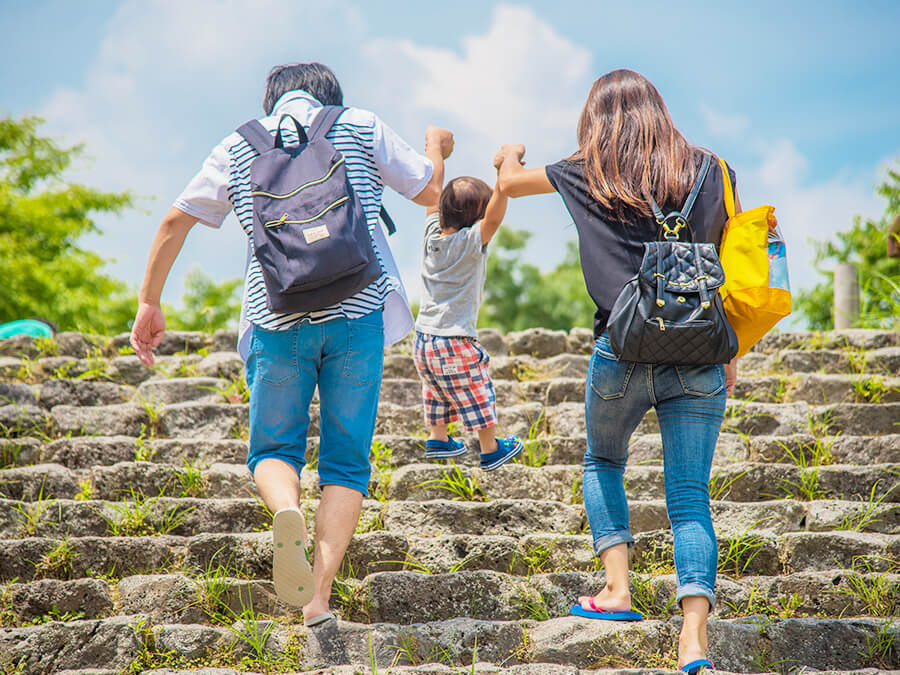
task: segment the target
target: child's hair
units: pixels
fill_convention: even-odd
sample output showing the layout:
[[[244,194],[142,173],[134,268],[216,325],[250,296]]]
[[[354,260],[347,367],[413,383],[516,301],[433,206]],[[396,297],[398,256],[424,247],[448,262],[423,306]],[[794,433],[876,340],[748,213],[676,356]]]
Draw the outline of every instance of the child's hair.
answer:
[[[441,228],[446,229],[458,230],[472,226],[484,217],[486,208],[492,194],[492,189],[483,180],[469,176],[460,176],[447,183],[442,192],[439,203],[439,213]]]

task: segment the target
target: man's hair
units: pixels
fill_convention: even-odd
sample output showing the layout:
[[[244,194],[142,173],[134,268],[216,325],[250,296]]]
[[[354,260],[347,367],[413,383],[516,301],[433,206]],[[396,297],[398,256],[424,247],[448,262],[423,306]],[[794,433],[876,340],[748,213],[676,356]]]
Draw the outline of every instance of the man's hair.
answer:
[[[486,207],[492,194],[491,188],[483,181],[477,178],[469,176],[463,176],[452,179],[443,189],[439,202],[439,216],[442,229],[449,229],[458,230],[472,226],[478,221],[484,218]]]
[[[266,116],[271,114],[277,101],[287,92],[295,90],[303,90],[315,98],[324,105],[332,105],[339,106],[343,105],[343,94],[337,79],[332,70],[323,64],[316,62],[308,63],[285,64],[273,67],[267,78],[263,106]]]

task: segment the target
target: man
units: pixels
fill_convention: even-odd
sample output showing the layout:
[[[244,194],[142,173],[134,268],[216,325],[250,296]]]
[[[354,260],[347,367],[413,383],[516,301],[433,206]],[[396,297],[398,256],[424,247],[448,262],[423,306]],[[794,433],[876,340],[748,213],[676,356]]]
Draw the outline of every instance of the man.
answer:
[[[159,345],[166,327],[159,302],[165,280],[189,230],[197,221],[217,229],[232,208],[248,238],[248,262],[245,278],[238,348],[245,363],[250,396],[250,438],[247,462],[264,502],[273,513],[273,575],[277,594],[284,602],[304,607],[304,620],[309,626],[334,618],[328,608],[331,586],[357,524],[370,473],[369,455],[382,374],[383,347],[404,337],[412,326],[412,318],[399,273],[378,220],[384,184],[421,206],[436,205],[443,179],[443,160],[453,149],[452,133],[431,126],[426,132],[426,157],[419,155],[373,113],[348,107],[325,136],[344,156],[349,182],[362,204],[382,272],[369,286],[338,304],[309,313],[281,314],[269,311],[260,265],[253,254],[250,163],[259,155],[243,137],[233,132],[218,145],[163,219],[151,248],[131,340],[139,358],[148,365],[153,363],[152,348]],[[343,93],[332,71],[318,62],[277,66],[268,75],[263,105],[266,116],[259,121],[274,136],[281,116],[289,114],[307,129],[323,105],[342,105]],[[299,506],[299,472],[304,467],[310,402],[317,386],[320,403],[319,475],[322,492],[316,519],[316,541],[312,570],[305,557],[306,527]],[[286,122],[281,127],[286,146],[299,142],[293,123]]]

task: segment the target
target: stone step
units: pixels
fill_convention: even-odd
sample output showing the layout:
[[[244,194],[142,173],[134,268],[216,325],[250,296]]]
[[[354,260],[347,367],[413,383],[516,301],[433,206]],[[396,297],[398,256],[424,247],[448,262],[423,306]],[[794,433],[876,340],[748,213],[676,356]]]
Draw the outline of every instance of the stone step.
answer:
[[[280,672],[348,665],[373,671],[410,663],[442,663],[446,670],[424,670],[418,672],[452,672],[482,660],[503,666],[504,672],[543,673],[572,672],[532,664],[554,664],[571,668],[645,668],[674,667],[674,648],[681,622],[652,620],[629,624],[565,617],[546,620],[487,621],[462,618],[408,625],[383,623],[374,625],[340,622],[313,629],[293,625],[281,626],[255,621],[224,627],[172,624],[153,625],[147,615],[134,615],[0,630],[0,647],[27,675],[89,668],[125,670],[137,663],[141,671],[158,664],[190,660],[199,665],[226,665],[244,657],[244,665],[278,663]],[[806,618],[760,621],[752,619],[712,619],[709,623],[709,657],[725,672],[760,672],[785,664],[822,671],[859,669],[867,666],[896,667],[896,655],[889,652],[886,661],[873,655],[872,642],[878,638],[896,641],[900,635],[900,622],[895,620]],[[252,624],[254,634],[267,636],[266,645],[257,653],[239,634]],[[516,670],[515,664],[529,664]]]
[[[134,460],[137,456],[157,462],[183,467],[186,462],[206,467],[216,463],[239,464],[246,460],[247,442],[236,439],[169,439],[141,440],[128,436],[75,436],[45,442],[35,438],[0,439],[0,468],[55,462],[72,469],[86,469]],[[826,449],[832,463],[862,465],[900,463],[900,434],[873,436],[836,435],[800,433],[787,436],[746,436],[730,433],[721,433],[717,444],[714,465],[721,466],[745,461],[794,464],[791,455],[809,464]],[[518,462],[530,465],[581,464],[586,446],[585,435],[565,436],[541,435],[529,441],[525,435],[526,453]],[[399,467],[423,461],[425,439],[420,436],[377,435],[374,440],[373,460],[380,467]],[[663,463],[660,434],[637,433],[631,438],[629,462],[632,466]],[[462,434],[471,452],[454,460],[460,465],[478,465],[478,440],[472,434]],[[307,459],[314,462],[318,445],[318,437],[310,437]]]
[[[142,498],[139,494],[128,501],[111,501],[56,499],[30,502],[0,500],[0,537],[42,536],[101,536],[109,534],[161,534],[192,535],[206,532],[227,533],[254,532],[270,528],[270,518],[257,499],[224,498],[208,499],[160,497]],[[586,533],[584,509],[580,504],[570,504],[542,499],[498,499],[487,502],[435,499],[428,501],[365,501],[359,528],[362,532],[380,530],[402,535],[425,534],[497,534],[523,536],[531,532]],[[851,501],[825,500],[807,502],[778,500],[766,502],[746,503],[728,501],[712,501],[711,509],[719,533],[735,533],[752,528],[775,534],[802,531],[856,531],[895,534],[900,530],[900,505],[893,503],[871,504]],[[669,528],[665,501],[632,499],[629,503],[631,532],[637,533]],[[318,502],[315,498],[302,502],[310,518],[316,513]]]
[[[125,576],[183,570],[202,570],[224,564],[241,576],[266,579],[271,573],[271,533],[265,532],[246,533],[205,533],[192,536],[165,535],[128,537],[116,536],[4,539],[0,554],[0,574],[5,581],[47,578],[74,579],[82,577]],[[597,569],[589,535],[533,531],[528,534],[442,534],[405,536],[388,531],[374,531],[354,535],[344,564],[347,575],[362,578],[374,572],[406,569],[440,574],[465,568],[517,573],[591,571]],[[779,535],[760,529],[748,528],[730,535],[718,534],[721,572],[732,576],[752,575],[775,576],[785,573],[860,568],[864,563],[874,572],[896,570],[900,560],[900,538],[892,535],[856,532],[790,532]],[[670,529],[635,534],[634,569],[638,572],[658,574],[673,572]]]
[[[823,349],[854,350],[871,350],[900,345],[900,331],[865,329],[844,329],[824,332],[816,331],[772,331],[763,337],[750,353],[770,353],[784,349],[805,349],[811,351]]]
[[[185,402],[155,407],[151,404],[137,405],[133,403],[89,407],[58,405],[50,411],[49,422],[57,434],[86,435],[113,435],[219,439],[245,436],[248,422],[248,405],[238,404]],[[765,403],[729,400],[722,428],[725,432],[753,435],[786,435],[809,429],[812,424],[825,428],[833,434],[873,435],[894,434],[900,427],[900,403],[863,404],[843,403],[824,406],[810,406],[804,402],[784,403]],[[539,403],[525,403],[501,409],[499,430],[504,434],[515,434],[525,437],[541,433],[562,436],[584,435],[585,431],[584,403],[565,402],[545,407]],[[400,406],[384,402],[379,405],[376,427],[376,434],[422,435],[426,433],[420,405]],[[0,414],[12,415],[11,424],[23,415],[37,416],[38,424],[45,414],[41,408],[26,406]],[[637,428],[637,433],[659,433],[655,411],[650,410]],[[314,405],[310,409],[311,418],[310,435],[318,434],[318,406]]]
[[[850,329],[824,332],[812,331],[772,331],[761,339],[751,353],[769,353],[785,349],[800,349],[815,351],[824,349],[847,350],[869,350],[900,345],[900,335],[897,331],[868,329]],[[590,329],[577,327],[567,332],[536,328],[504,335],[493,329],[479,329],[479,339],[492,355],[523,354],[545,357],[567,352],[589,354],[594,343]],[[123,333],[110,337],[64,332],[57,334],[53,340],[39,339],[22,336],[0,342],[0,356],[17,356],[35,358],[42,355],[67,356],[82,358],[92,354],[112,354],[130,350],[129,333]],[[196,332],[168,330],[161,343],[154,351],[158,355],[215,351],[233,351],[237,343],[237,331],[221,330],[211,334]],[[390,353],[409,353],[411,349],[411,337],[407,338],[389,349]]]
[[[23,405],[34,405],[49,409],[59,405],[90,406],[114,404],[132,401],[138,404],[151,404],[155,406],[192,401],[206,403],[246,403],[246,385],[241,374],[233,382],[220,377],[174,377],[166,380],[157,375],[142,382],[137,388],[112,382],[68,379],[51,379],[42,384],[0,383],[0,400]],[[879,403],[900,401],[900,378],[876,375],[814,374],[750,376],[738,378],[733,399],[773,403],[804,401],[816,405],[840,403]],[[585,384],[584,373],[576,373],[577,377],[550,376],[531,381],[517,381],[498,377],[506,372],[494,373],[494,385],[498,406],[502,409],[524,403],[537,402],[550,406],[568,402],[580,403],[584,401]],[[382,380],[380,401],[401,406],[421,405],[422,385],[418,378],[394,378]]]
[[[251,475],[244,464],[217,463],[205,468],[198,464],[174,465],[148,461],[124,462],[75,471],[55,463],[0,470],[0,498],[30,501],[52,498],[71,499],[77,497],[110,500],[124,500],[133,493],[148,496],[235,498],[256,494]],[[376,464],[368,489],[380,500],[419,501],[446,498],[467,501],[490,501],[500,499],[546,499],[570,503],[581,502],[582,465],[555,465],[532,467],[510,463],[490,473],[474,467],[440,463],[411,463],[395,469]],[[900,503],[900,464],[838,465],[804,468],[797,465],[741,462],[715,468],[710,484],[712,498],[743,502],[753,502],[791,498],[808,501],[828,498],[867,502],[874,507],[881,503]],[[629,499],[665,499],[664,472],[660,465],[633,465],[626,468],[624,479]],[[318,471],[307,467],[301,475],[301,498],[318,497]]]
[[[146,381],[186,377],[211,377],[229,379],[242,376],[243,362],[235,351],[202,354],[172,355],[158,356],[153,366],[144,366],[135,355],[126,355],[106,357],[78,358],[70,356],[51,356],[33,360],[0,356],[0,379],[22,383],[46,385],[58,380],[75,380],[81,383],[107,384],[136,386]]]
[[[117,355],[113,350],[78,357],[70,354],[22,356],[0,355],[0,378],[32,383],[71,378],[89,381],[136,385],[153,378],[205,376],[230,378],[241,375],[242,363],[233,347],[221,352],[214,346],[187,353],[160,354],[152,367],[146,367],[132,354]],[[900,370],[900,344],[869,349],[847,348],[798,349],[789,345],[779,350],[753,351],[739,361],[739,375],[752,375],[806,373],[893,376]],[[574,378],[584,381],[587,373],[590,349],[577,346],[568,347],[563,340],[554,347],[541,348],[530,352],[507,351],[503,344],[485,345],[491,355],[491,372],[495,379],[531,383],[552,378]],[[385,378],[418,379],[410,349],[401,344],[385,352]],[[874,339],[869,344],[888,344]]]
[[[366,623],[420,623],[464,617],[485,620],[545,619],[566,616],[578,597],[595,593],[605,582],[604,574],[587,572],[537,573],[525,576],[486,570],[465,570],[441,574],[427,574],[411,571],[374,572],[363,579],[341,578],[331,601],[342,619]],[[86,620],[118,614],[148,614],[154,623],[220,624],[223,617],[239,615],[243,607],[252,606],[256,613],[302,620],[299,609],[279,602],[270,579],[245,579],[229,576],[229,569],[222,567],[192,575],[176,574],[134,575],[111,581],[100,579],[44,580],[7,584],[2,601],[15,619],[15,625],[23,625],[43,617],[77,616]],[[758,614],[774,617],[828,617],[887,616],[897,610],[898,598],[889,594],[900,590],[900,574],[828,571],[792,574],[779,577],[720,578],[717,582],[717,617],[732,618]],[[664,619],[675,615],[676,575],[631,574],[632,606],[648,619]],[[879,599],[867,598],[859,589],[882,588]]]

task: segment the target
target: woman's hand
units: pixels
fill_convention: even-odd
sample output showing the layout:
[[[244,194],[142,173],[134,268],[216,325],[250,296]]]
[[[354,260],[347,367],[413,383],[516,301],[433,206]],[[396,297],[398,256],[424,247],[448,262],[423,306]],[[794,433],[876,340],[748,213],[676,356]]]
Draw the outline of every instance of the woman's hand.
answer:
[[[737,365],[738,357],[736,357],[724,366],[725,374],[725,382],[727,393],[729,396],[733,394],[737,377]]]
[[[525,152],[525,146],[521,144],[507,144],[502,146],[495,156],[493,163],[494,167],[499,169],[508,158],[512,158],[521,165],[525,164],[523,160]]]

